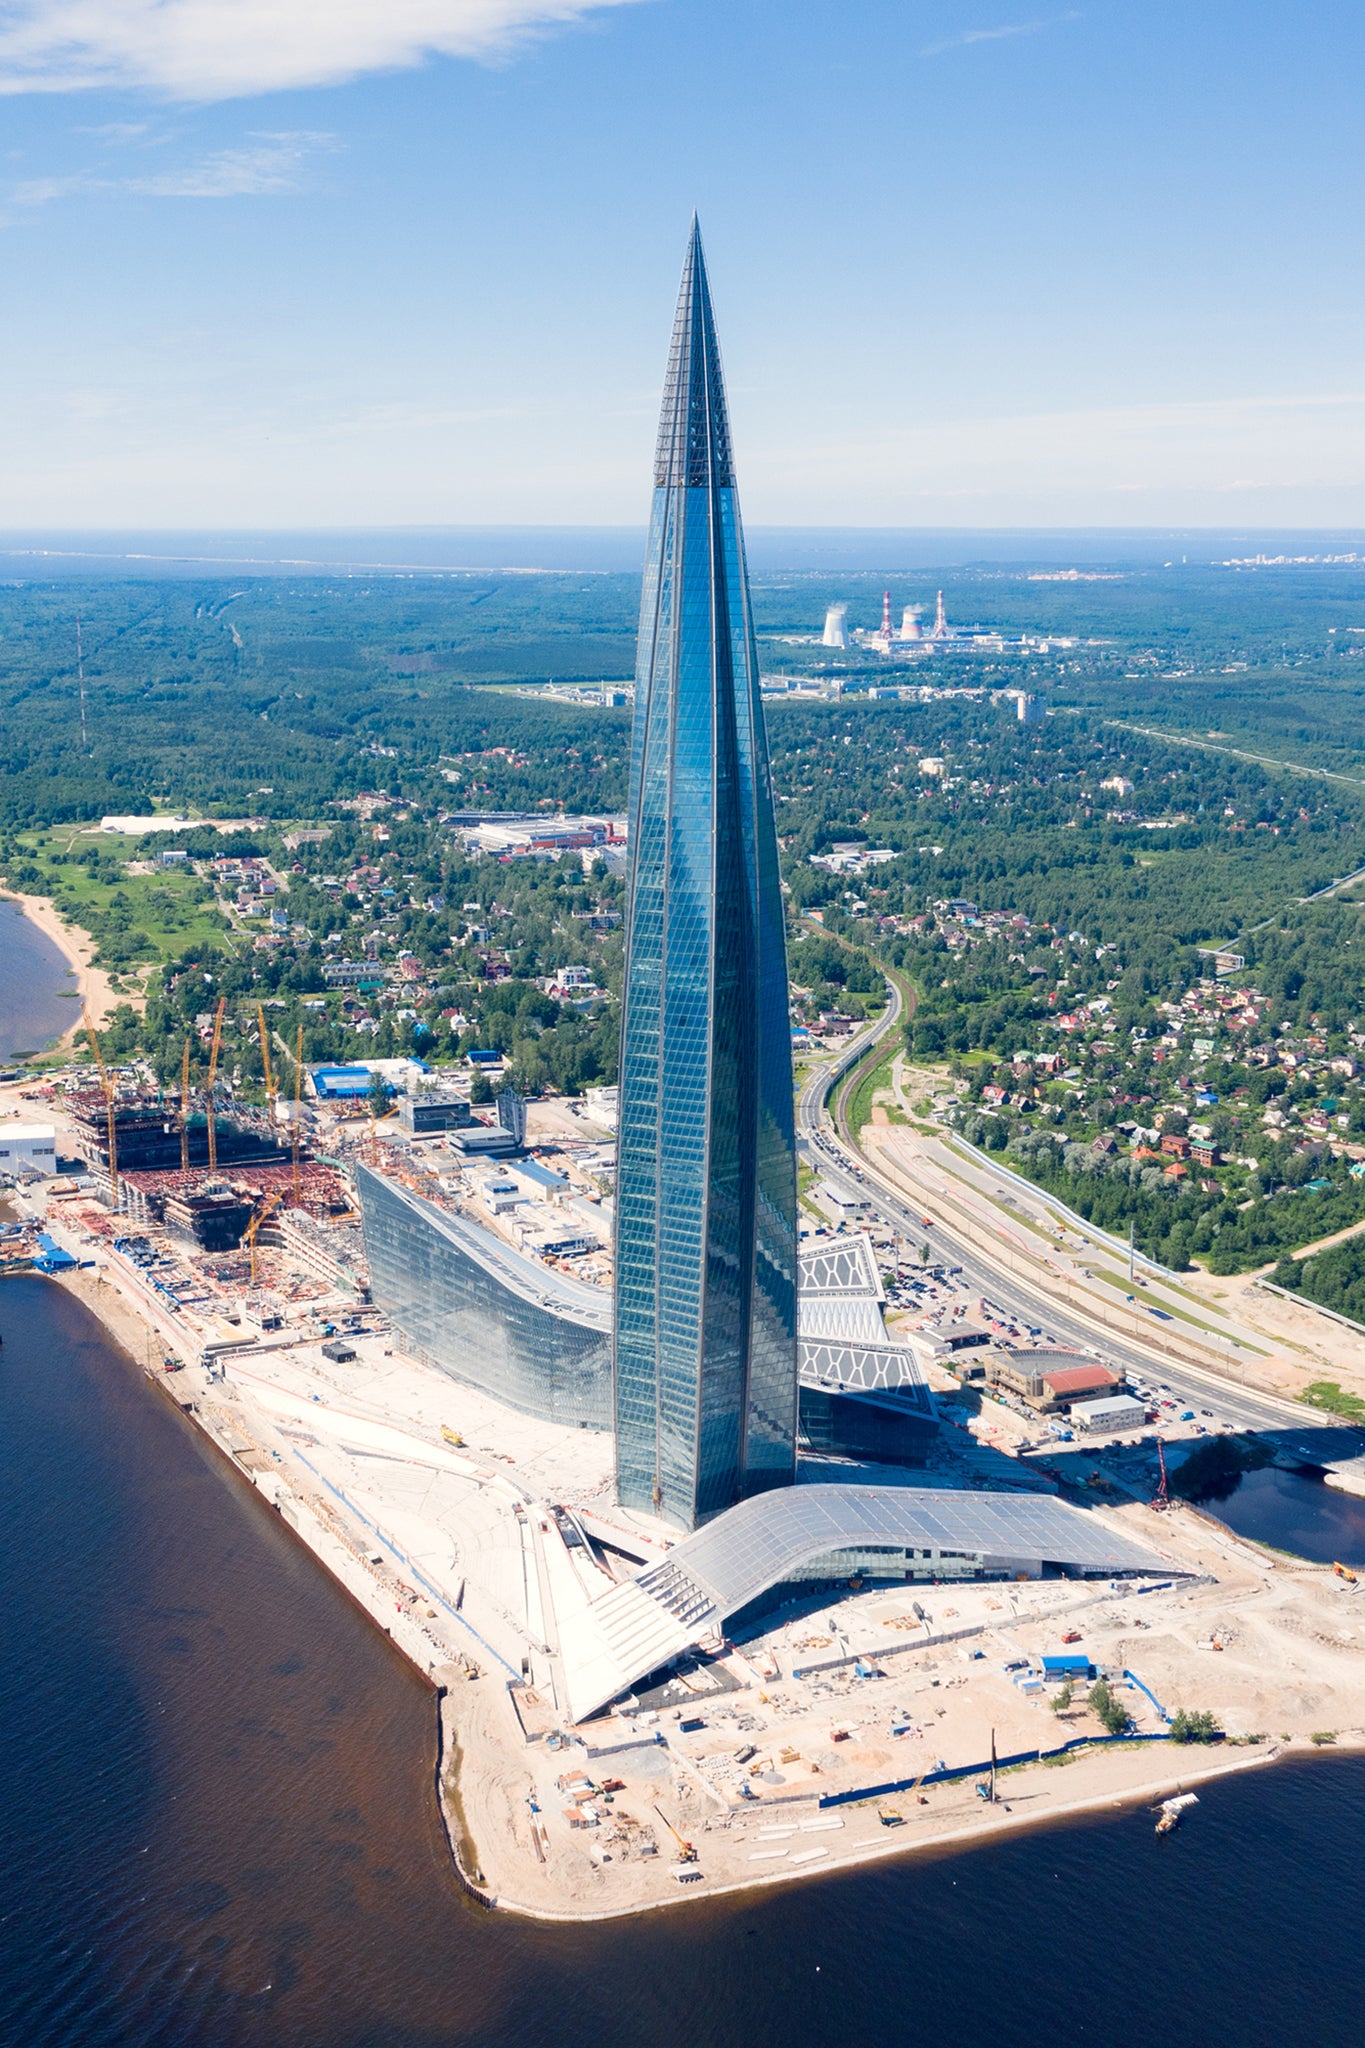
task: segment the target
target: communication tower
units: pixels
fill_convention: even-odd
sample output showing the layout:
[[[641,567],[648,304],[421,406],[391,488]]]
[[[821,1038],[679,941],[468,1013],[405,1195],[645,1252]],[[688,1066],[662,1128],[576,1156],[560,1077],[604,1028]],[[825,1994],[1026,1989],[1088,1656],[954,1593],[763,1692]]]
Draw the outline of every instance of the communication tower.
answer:
[[[78,612],[76,619],[76,642],[80,711],[81,743],[83,753],[87,749],[86,689],[83,662],[82,627],[81,619]]]

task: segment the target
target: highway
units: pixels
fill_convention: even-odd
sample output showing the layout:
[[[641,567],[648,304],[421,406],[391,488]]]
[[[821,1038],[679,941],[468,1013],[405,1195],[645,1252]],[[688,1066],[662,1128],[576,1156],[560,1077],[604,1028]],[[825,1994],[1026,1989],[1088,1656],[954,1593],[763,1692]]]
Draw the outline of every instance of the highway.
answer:
[[[905,1006],[899,987],[890,980],[891,1000],[882,1016],[850,1042],[835,1067],[821,1070],[808,1078],[797,1099],[797,1142],[808,1163],[835,1184],[856,1192],[884,1225],[913,1242],[929,1238],[943,1262],[959,1269],[970,1293],[980,1293],[1010,1320],[1042,1329],[1043,1339],[1096,1352],[1143,1383],[1166,1387],[1187,1406],[1240,1430],[1271,1433],[1290,1446],[1310,1431],[1314,1461],[1323,1460],[1322,1431],[1340,1432],[1340,1459],[1365,1454],[1365,1438],[1331,1416],[1272,1396],[1255,1394],[1212,1371],[1141,1350],[1057,1302],[1043,1287],[1030,1284],[936,1218],[926,1223],[928,1211],[897,1190],[835,1126],[826,1106],[837,1086],[900,1021]],[[1178,1333],[1175,1325],[1162,1332],[1169,1341]]]

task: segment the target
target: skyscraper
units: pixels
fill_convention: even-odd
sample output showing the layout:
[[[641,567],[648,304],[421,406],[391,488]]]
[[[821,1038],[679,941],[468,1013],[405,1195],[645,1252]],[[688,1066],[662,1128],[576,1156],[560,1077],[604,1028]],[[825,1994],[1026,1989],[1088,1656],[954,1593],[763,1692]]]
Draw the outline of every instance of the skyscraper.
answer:
[[[630,856],[620,1077],[614,1392],[620,1501],[689,1529],[749,1495],[793,1481],[797,1401],[795,1147],[785,946],[770,771],[721,366],[700,236],[694,221],[675,321],[660,422],[639,634],[630,794]]]

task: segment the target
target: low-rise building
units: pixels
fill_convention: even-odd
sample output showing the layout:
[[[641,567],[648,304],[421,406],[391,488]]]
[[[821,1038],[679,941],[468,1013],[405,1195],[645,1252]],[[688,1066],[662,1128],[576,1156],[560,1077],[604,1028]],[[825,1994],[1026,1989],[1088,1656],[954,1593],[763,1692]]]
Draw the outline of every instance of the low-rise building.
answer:
[[[1111,1398],[1073,1403],[1070,1410],[1070,1420],[1074,1428],[1085,1433],[1096,1433],[1142,1426],[1148,1420],[1148,1411],[1142,1402],[1128,1395],[1119,1395]]]
[[[1107,1367],[1078,1357],[1072,1362],[1024,1350],[993,1353],[988,1366],[990,1380],[1015,1393],[1040,1412],[1049,1413],[1070,1408],[1077,1400],[1117,1396],[1123,1381]]]
[[[16,1122],[0,1124],[0,1176],[18,1177],[33,1174],[48,1176],[56,1173],[55,1125],[42,1123]]]
[[[471,1110],[468,1098],[431,1095],[404,1098],[399,1107],[399,1122],[404,1130],[415,1136],[429,1135],[467,1127],[471,1124]]]

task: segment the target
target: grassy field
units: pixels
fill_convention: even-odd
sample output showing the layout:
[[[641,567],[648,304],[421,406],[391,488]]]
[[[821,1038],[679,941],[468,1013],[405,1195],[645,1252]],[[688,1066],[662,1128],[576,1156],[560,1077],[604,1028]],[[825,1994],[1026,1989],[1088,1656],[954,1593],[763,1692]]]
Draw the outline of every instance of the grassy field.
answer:
[[[896,1036],[880,1056],[861,1074],[848,1099],[847,1118],[850,1131],[856,1139],[870,1121],[874,1099],[878,1091],[890,1088],[892,1067],[901,1047]]]
[[[61,827],[18,834],[8,874],[12,886],[30,894],[51,897],[62,916],[92,934],[97,943],[97,964],[124,978],[191,950],[222,951],[227,944],[226,928],[208,883],[193,874],[174,869],[135,874],[137,841],[106,833]]]

